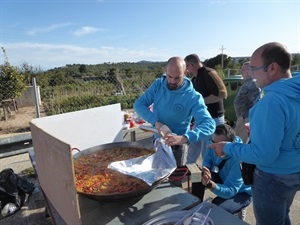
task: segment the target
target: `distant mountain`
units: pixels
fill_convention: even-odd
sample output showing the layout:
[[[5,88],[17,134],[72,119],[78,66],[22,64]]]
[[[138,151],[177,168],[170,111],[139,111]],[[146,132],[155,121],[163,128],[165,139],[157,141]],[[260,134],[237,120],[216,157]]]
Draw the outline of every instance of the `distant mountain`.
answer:
[[[143,61],[139,61],[136,63],[141,64],[154,63],[163,63],[165,62],[157,61],[153,61],[141,60]]]

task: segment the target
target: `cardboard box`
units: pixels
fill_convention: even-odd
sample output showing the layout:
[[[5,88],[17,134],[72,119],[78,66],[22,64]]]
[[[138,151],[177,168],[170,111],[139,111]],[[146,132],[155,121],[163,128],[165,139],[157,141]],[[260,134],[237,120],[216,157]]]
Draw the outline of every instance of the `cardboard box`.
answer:
[[[79,111],[41,118],[33,119],[30,124],[33,144],[36,161],[36,168],[40,185],[43,191],[55,209],[67,224],[78,225],[82,225],[79,203],[74,181],[74,173],[72,148],[76,148],[83,150],[95,146],[108,143],[123,141],[122,123],[123,121],[120,104],[116,104],[107,106]]]

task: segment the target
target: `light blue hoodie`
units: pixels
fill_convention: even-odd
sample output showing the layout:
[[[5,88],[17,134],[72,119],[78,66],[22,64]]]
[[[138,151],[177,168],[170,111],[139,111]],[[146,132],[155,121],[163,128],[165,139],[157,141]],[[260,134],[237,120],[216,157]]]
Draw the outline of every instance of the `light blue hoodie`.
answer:
[[[214,153],[213,149],[207,149],[204,156],[203,160],[202,165],[210,169],[211,170],[214,166],[218,167],[222,160],[228,159],[224,165],[224,167],[219,171],[219,175],[223,182],[223,184],[217,184],[216,182],[216,187],[213,191],[213,193],[220,197],[227,199],[232,197],[239,193],[245,192],[251,195],[251,185],[245,185],[241,175],[240,162],[239,160],[227,155],[223,158],[219,157]],[[236,136],[234,143],[243,143],[240,137]]]
[[[264,97],[258,102],[254,106],[250,111],[250,137],[251,143],[246,145],[235,143],[229,143],[225,145],[224,150],[225,154],[232,156],[242,161],[254,164],[262,171],[273,174],[290,174],[300,172],[300,76],[296,76],[291,78],[279,80],[267,86],[263,89],[264,93]]]
[[[201,140],[206,137],[212,135],[215,129],[215,122],[211,117],[204,102],[202,95],[195,91],[191,82],[187,77],[185,77],[183,86],[175,90],[170,90],[167,86],[167,77],[164,75],[154,81],[145,93],[143,94],[135,101],[134,108],[138,115],[142,117],[146,121],[153,125],[158,121],[168,126],[172,132],[178,135],[184,135],[188,138],[189,142],[193,142]],[[190,130],[190,123],[193,117],[198,125],[194,130]],[[153,103],[153,113],[147,108]],[[156,139],[159,135],[155,135]]]

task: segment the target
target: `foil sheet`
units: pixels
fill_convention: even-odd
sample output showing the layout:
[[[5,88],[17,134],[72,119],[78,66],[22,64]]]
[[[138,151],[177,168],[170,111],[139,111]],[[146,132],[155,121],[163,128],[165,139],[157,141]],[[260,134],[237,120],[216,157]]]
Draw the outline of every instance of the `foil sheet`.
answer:
[[[155,153],[149,156],[145,156],[121,161],[116,161],[109,164],[108,168],[118,171],[122,173],[136,177],[143,180],[150,186],[157,181],[168,176],[177,168],[176,161],[174,155],[170,146],[167,146],[162,138],[157,138],[154,144]]]

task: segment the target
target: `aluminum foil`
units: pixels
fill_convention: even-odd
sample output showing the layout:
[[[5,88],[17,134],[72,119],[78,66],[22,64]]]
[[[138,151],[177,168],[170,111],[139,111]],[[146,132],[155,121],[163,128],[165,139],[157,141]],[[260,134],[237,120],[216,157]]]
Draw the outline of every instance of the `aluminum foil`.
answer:
[[[145,156],[131,159],[127,160],[113,162],[108,165],[108,168],[118,171],[122,173],[136,177],[143,180],[150,186],[157,181],[163,178],[168,176],[177,168],[176,161],[174,155],[170,146],[167,146],[162,138],[157,138],[154,144],[155,153],[149,156]]]

